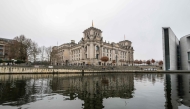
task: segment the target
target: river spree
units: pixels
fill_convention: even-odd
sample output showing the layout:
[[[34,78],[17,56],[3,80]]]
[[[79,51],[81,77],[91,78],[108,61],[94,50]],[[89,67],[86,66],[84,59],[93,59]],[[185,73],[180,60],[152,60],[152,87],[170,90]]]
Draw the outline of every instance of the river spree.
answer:
[[[152,74],[122,73],[118,74],[112,73],[95,73],[93,74],[86,74],[83,76],[80,74],[59,74],[55,75],[49,74],[23,75],[0,75],[0,109],[84,109],[148,109],[189,109],[190,103],[190,74]]]

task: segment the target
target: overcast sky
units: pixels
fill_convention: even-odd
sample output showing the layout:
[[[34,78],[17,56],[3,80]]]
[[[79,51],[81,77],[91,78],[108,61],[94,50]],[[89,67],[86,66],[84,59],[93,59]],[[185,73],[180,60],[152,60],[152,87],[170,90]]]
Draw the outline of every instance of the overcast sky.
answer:
[[[58,45],[69,42],[72,40],[79,41],[83,36],[82,32],[91,26],[93,19],[94,23],[94,27],[102,30],[103,39],[110,42],[118,42],[124,39],[124,33],[127,41],[128,40],[132,41],[132,45],[134,48],[134,59],[140,59],[145,60],[153,58],[157,60],[163,59],[162,46],[162,27],[170,27],[178,38],[190,34],[190,0],[0,0],[0,37],[5,38],[11,39],[22,34],[36,42],[41,46],[53,46]]]

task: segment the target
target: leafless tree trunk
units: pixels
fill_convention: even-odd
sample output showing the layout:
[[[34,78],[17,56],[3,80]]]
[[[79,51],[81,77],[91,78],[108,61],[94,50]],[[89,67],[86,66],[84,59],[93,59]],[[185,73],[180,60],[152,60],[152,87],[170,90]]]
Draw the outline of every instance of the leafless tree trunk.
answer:
[[[51,45],[49,48],[48,46],[45,50],[45,51],[47,55],[47,61],[50,62],[50,58],[52,49]]]
[[[34,62],[36,62],[37,56],[38,54],[39,56],[40,50],[37,43],[36,42],[32,42],[31,47],[31,52],[30,50],[31,56],[30,56]]]
[[[45,51],[46,47],[45,46],[41,46],[43,47],[40,47],[41,61],[44,61],[45,55]]]

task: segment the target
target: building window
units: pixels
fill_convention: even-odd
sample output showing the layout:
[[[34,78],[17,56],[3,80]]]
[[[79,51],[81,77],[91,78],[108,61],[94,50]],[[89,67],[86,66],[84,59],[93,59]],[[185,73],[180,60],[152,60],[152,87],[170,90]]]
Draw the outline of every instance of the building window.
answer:
[[[96,54],[96,59],[98,59],[98,54]]]
[[[164,44],[165,50],[165,69],[168,70],[170,69],[170,54],[169,49],[170,51],[169,44],[169,30],[168,29],[164,29],[164,42],[165,46]]]
[[[190,62],[190,52],[188,52],[188,59]]]
[[[97,47],[96,45],[96,51],[100,50],[99,49],[98,45]]]

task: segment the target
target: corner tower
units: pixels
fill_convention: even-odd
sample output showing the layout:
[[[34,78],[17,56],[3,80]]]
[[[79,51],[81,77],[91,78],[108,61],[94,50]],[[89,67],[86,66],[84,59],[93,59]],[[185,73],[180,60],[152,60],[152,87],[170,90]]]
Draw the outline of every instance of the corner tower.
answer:
[[[101,40],[102,38],[102,31],[101,30],[94,27],[93,20],[92,22],[92,26],[89,28],[83,31],[83,36],[84,40],[95,40],[93,39]]]

